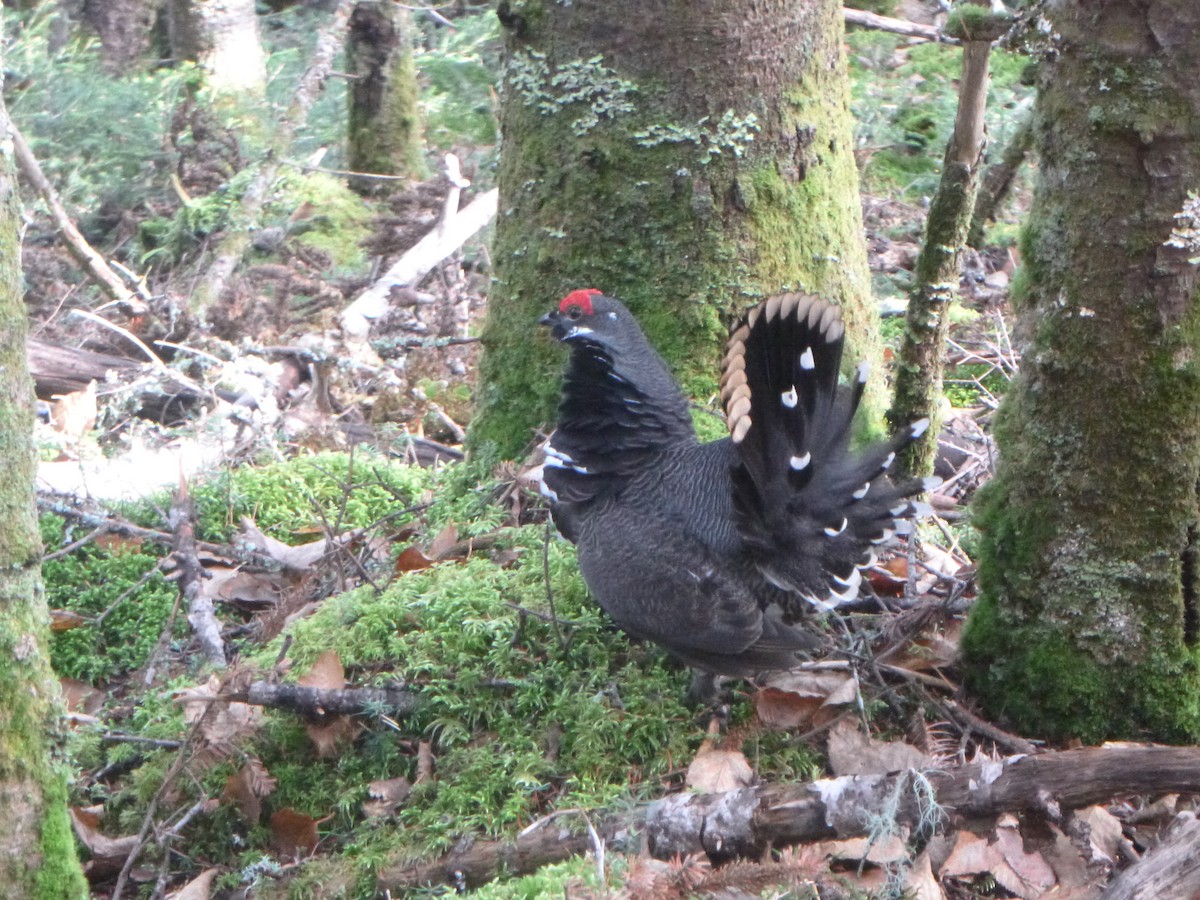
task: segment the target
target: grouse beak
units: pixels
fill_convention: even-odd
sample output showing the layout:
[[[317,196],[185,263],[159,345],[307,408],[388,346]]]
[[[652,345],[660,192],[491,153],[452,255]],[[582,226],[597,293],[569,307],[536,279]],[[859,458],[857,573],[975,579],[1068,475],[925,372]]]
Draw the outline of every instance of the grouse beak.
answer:
[[[554,310],[542,316],[538,321],[540,325],[550,327],[552,336],[557,340],[562,341],[568,337],[569,329],[558,310]]]

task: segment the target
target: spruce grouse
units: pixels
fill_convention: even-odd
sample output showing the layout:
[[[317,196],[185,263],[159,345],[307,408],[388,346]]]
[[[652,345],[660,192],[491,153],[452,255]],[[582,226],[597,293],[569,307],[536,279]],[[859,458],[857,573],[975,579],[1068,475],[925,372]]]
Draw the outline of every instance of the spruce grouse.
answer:
[[[600,606],[630,635],[658,643],[686,663],[712,674],[738,676],[791,667],[820,641],[804,621],[810,609],[827,610],[853,599],[874,551],[921,510],[907,498],[930,486],[918,480],[894,485],[886,474],[900,448],[923,433],[929,422],[922,419],[888,441],[854,452],[850,450],[851,423],[867,378],[866,365],[859,366],[855,385],[838,385],[844,328],[839,308],[810,294],[783,293],[751,309],[731,332],[719,384],[731,436],[708,444],[697,441],[687,400],[623,303],[592,289],[573,291],[540,322],[571,349],[555,430],[547,443],[542,485],[560,532],[577,545],[582,576]]]

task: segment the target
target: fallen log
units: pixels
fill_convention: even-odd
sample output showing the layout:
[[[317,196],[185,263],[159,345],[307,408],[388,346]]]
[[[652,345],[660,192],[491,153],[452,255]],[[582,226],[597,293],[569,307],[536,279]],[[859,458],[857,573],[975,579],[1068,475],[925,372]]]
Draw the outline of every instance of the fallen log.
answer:
[[[975,763],[955,768],[824,779],[806,784],[761,785],[723,793],[704,794],[678,793],[626,813],[597,813],[590,818],[601,841],[636,852],[633,835],[659,860],[701,852],[714,862],[760,857],[768,848],[824,839],[865,836],[865,822],[877,821],[890,810],[895,822],[917,831],[940,819],[939,828],[973,818],[1016,812],[1051,817],[1119,796],[1200,792],[1200,747],[1119,747],[1082,749]],[[514,876],[592,849],[596,841],[585,827],[568,828],[562,816],[529,827],[513,841],[462,841],[458,849],[436,861],[384,867],[377,882],[378,891],[401,892],[427,885],[448,884],[479,886],[503,872]]]
[[[37,396],[44,401],[85,389],[92,380],[101,385],[101,393],[106,393],[104,386],[116,381],[120,386],[131,386],[136,393],[140,416],[169,424],[181,420],[199,404],[213,401],[212,395],[179,383],[177,379],[163,377],[154,366],[142,361],[116,355],[85,350],[30,338],[27,342],[27,357]]]

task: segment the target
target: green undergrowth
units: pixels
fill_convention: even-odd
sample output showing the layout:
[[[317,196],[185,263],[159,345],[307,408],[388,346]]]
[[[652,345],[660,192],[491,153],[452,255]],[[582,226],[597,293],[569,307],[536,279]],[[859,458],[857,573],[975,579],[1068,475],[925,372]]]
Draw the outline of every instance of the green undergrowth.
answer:
[[[885,32],[851,28],[848,33],[854,117],[857,125],[856,144],[861,156],[863,185],[868,192],[898,197],[912,202],[933,194],[940,177],[941,164],[957,111],[957,84],[961,69],[961,48],[933,42],[907,47],[903,37]],[[1028,58],[1008,51],[993,51],[990,59],[991,81],[988,97],[989,158],[997,158],[1017,123],[1011,109],[1031,90],[1020,83]]]
[[[327,758],[319,758],[301,716],[265,709],[261,728],[238,741],[235,754],[192,768],[193,775],[174,787],[181,803],[222,795],[226,781],[249,757],[258,758],[276,784],[259,823],[246,824],[230,803],[195,821],[187,833],[191,858],[222,866],[224,887],[267,882],[273,866],[269,815],[286,807],[320,821],[321,847],[287,896],[373,896],[376,873],[385,867],[444,854],[466,836],[510,837],[537,818],[562,809],[617,809],[675,788],[705,734],[683,701],[690,675],[651,646],[631,644],[588,597],[576,567],[574,548],[539,525],[514,526],[491,500],[496,490],[484,466],[452,465],[435,472],[363,455],[326,454],[227,472],[193,489],[202,534],[213,540],[228,540],[240,515],[250,515],[266,533],[295,544],[325,520],[393,535],[394,553],[429,540],[453,523],[459,537],[490,534],[488,551],[397,575],[381,592],[365,586],[331,597],[267,645],[242,645],[240,664],[263,678],[283,660],[287,680],[304,674],[324,651],[335,651],[353,687],[401,683],[421,698],[417,714],[399,718],[380,708],[358,717],[358,737]],[[72,756],[84,770],[125,762],[133,772],[83,799],[104,803],[111,834],[135,829],[175,757],[174,751],[101,742],[97,731],[75,735]],[[188,731],[173,694],[207,677],[191,662],[170,681],[134,698],[112,727],[146,738],[180,740]],[[811,751],[778,734],[753,734],[748,702],[734,703],[730,727],[747,737],[739,745],[764,778],[811,778],[819,771]],[[80,648],[57,634],[55,662],[61,667],[97,679],[137,663],[135,630],[156,638],[160,627],[123,621],[128,647],[111,638]],[[372,820],[362,810],[371,782],[400,777],[417,782],[419,749],[424,743],[432,753],[434,777],[419,783],[393,816]],[[147,547],[118,558],[87,548],[49,567],[61,596],[70,590],[62,579],[73,564],[75,576],[96,566],[130,566],[126,582],[156,559]],[[544,896],[546,879],[575,879],[587,870],[568,867],[506,885],[496,896]],[[156,581],[156,603],[169,607],[175,587]],[[415,538],[396,534],[413,522],[421,529]],[[143,518],[153,518],[161,499],[140,509]],[[43,529],[62,531],[61,523],[46,517]]]
[[[518,552],[517,563],[505,569],[484,556],[407,574],[378,596],[367,587],[328,600],[317,614],[295,625],[290,656],[302,672],[326,649],[334,649],[345,665],[370,672],[370,681],[401,679],[422,696],[423,709],[400,729],[413,738],[431,741],[437,761],[437,781],[417,787],[411,802],[400,812],[397,838],[417,852],[444,852],[463,834],[497,835],[525,825],[535,816],[561,805],[594,807],[657,791],[673,766],[688,758],[701,737],[682,703],[687,676],[652,649],[631,648],[587,598],[575,569],[573,548],[554,540],[545,551],[559,627],[544,618],[549,612],[543,569],[544,528],[532,526],[512,532],[509,548]],[[335,798],[344,798],[339,812],[348,826],[370,780],[414,773],[415,760],[396,751],[401,736],[383,726],[369,733],[354,756],[340,758],[326,779],[314,779],[311,764],[301,764],[306,777],[280,780],[280,801],[321,814]],[[273,658],[278,648],[267,647],[262,659]],[[347,775],[352,788],[346,805]]]

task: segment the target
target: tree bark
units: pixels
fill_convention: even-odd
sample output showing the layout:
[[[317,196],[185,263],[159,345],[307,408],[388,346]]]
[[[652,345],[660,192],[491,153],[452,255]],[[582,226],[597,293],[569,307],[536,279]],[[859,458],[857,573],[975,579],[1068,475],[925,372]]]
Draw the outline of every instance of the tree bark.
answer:
[[[53,758],[53,737],[62,727],[58,684],[48,662],[49,619],[40,573],[42,550],[33,493],[35,460],[32,442],[33,392],[25,357],[26,320],[23,301],[19,243],[20,213],[16,192],[16,175],[7,112],[0,97],[0,132],[5,138],[0,148],[0,454],[7,475],[0,483],[0,819],[4,824],[0,839],[0,897],[84,898],[88,890],[77,860],[67,810],[66,783]]]
[[[643,845],[659,860],[703,852],[714,862],[762,857],[769,849],[807,841],[863,836],[884,818],[917,831],[928,829],[931,820],[949,828],[969,818],[993,817],[1005,811],[1045,816],[1055,804],[1061,814],[1122,795],[1191,792],[1200,787],[1200,751],[1195,748],[1126,747],[1085,749],[972,764],[951,769],[840,777],[804,784],[765,785],[714,794],[678,793],[636,810],[592,816],[598,838],[611,846]],[[407,863],[383,869],[377,887],[395,893],[432,884],[453,883],[475,887],[505,872],[514,876],[595,848],[595,841],[585,828],[571,827],[566,816],[527,828],[516,840],[465,842],[447,857],[429,863]]]
[[[1041,174],[1022,242],[1023,267],[1015,300],[1026,345],[1020,376],[1006,395],[995,424],[1001,459],[996,477],[978,499],[976,520],[984,532],[979,564],[982,592],[963,639],[968,684],[993,713],[1027,734],[1196,740],[1200,735],[1200,672],[1197,664],[1200,582],[1200,299],[1197,262],[1200,253],[1200,89],[1200,6],[1192,0],[1165,0],[1148,5],[1064,0],[1046,9],[1059,40],[1054,55],[1042,63],[1034,126]]]
[[[205,74],[206,87],[218,94],[264,93],[266,85],[266,64],[259,31],[255,0],[168,0],[168,31],[172,52],[177,58],[197,62]]]
[[[83,7],[83,18],[99,37],[102,63],[107,71],[117,76],[146,67],[148,56],[153,40],[153,30],[159,12],[166,0],[85,0]]]
[[[929,209],[922,248],[917,261],[915,286],[909,297],[905,331],[899,353],[894,400],[888,416],[892,427],[898,429],[923,417],[930,419],[930,428],[899,455],[898,474],[902,477],[924,477],[932,474],[940,434],[945,346],[949,328],[950,306],[957,298],[961,255],[972,216],[985,140],[984,126],[989,77],[990,42],[1008,24],[1001,19],[990,32],[964,37],[960,93],[955,125],[944,158],[942,174]]]
[[[783,287],[811,290],[842,304],[853,344],[847,365],[878,355],[854,165],[840,4],[826,0],[707,0],[697,3],[678,0],[526,0],[500,3],[498,12],[506,34],[499,211],[495,242],[496,276],[489,299],[476,417],[470,435],[471,446],[492,445],[508,456],[521,451],[535,426],[551,420],[562,357],[546,340],[535,340],[536,320],[571,289],[594,286],[626,301],[693,398],[712,397],[729,314]],[[880,412],[880,387],[874,382],[868,407]]]
[[[311,63],[300,80],[291,102],[278,125],[272,141],[274,152],[265,160],[244,194],[232,219],[233,226],[217,246],[213,259],[197,282],[190,301],[191,309],[202,315],[208,307],[219,300],[231,277],[251,244],[252,230],[257,224],[279,169],[281,151],[289,145],[296,132],[305,122],[318,93],[331,73],[334,58],[342,43],[345,26],[351,11],[351,0],[340,0],[326,25],[319,34]]]
[[[423,177],[424,167],[416,72],[412,51],[410,18],[406,9],[391,3],[359,2],[351,14],[346,48],[348,72],[353,76],[349,93],[348,144],[349,169],[365,173]],[[349,186],[362,193],[379,193],[397,182],[349,178]]]

